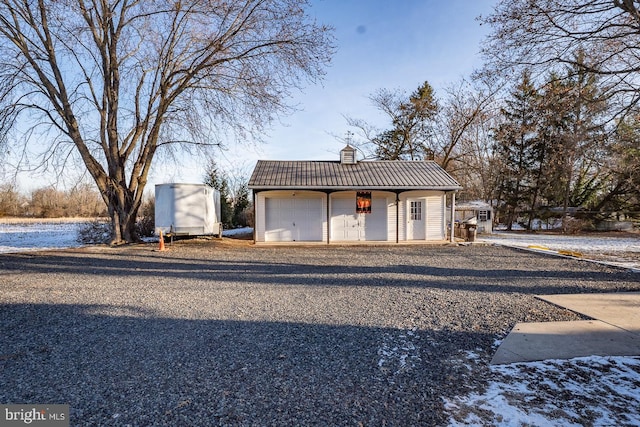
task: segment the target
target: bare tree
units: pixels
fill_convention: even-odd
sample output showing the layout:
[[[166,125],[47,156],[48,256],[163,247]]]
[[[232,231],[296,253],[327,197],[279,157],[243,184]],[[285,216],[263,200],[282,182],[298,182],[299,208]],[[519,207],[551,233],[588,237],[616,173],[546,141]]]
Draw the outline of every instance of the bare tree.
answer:
[[[474,161],[473,156],[479,153],[477,145],[478,141],[487,141],[478,139],[479,128],[486,121],[493,103],[496,90],[490,87],[481,87],[482,83],[475,87],[464,79],[443,89],[446,95],[440,100],[440,109],[435,119],[433,135],[429,147],[433,152],[438,163],[446,170],[454,174],[461,173]]]
[[[88,183],[81,182],[65,193],[68,208],[64,215],[72,217],[74,216],[85,217],[97,217],[105,215],[105,206],[100,197],[100,194],[96,191],[95,187]]]
[[[493,27],[493,31],[486,40],[482,51],[489,64],[485,72],[495,74],[513,75],[515,68],[538,69],[541,76],[557,65],[568,65],[568,68],[599,75],[603,85],[609,89],[607,93],[612,100],[617,100],[619,109],[624,113],[640,102],[640,2],[636,0],[568,0],[564,1],[548,0],[500,0],[492,14],[483,18],[482,22]],[[582,59],[578,52],[588,52],[588,60]]]
[[[30,214],[36,217],[43,218],[53,218],[64,217],[68,209],[68,199],[65,193],[52,187],[44,187],[35,190],[31,193]]]
[[[3,184],[0,184],[0,217],[5,216],[18,216],[22,214],[23,204],[26,204],[26,199],[17,190],[14,184],[10,183]]]
[[[333,52],[331,30],[310,19],[306,13],[307,2],[303,0],[196,0],[185,2],[169,0],[148,1],[136,0],[0,0],[0,88],[7,88],[0,103],[0,124],[10,126],[15,113],[31,126],[22,136],[25,143],[37,136],[46,147],[43,164],[57,158],[64,162],[78,156],[95,182],[108,209],[114,232],[112,243],[136,240],[135,221],[153,159],[161,148],[176,146],[216,146],[228,131],[241,137],[262,130],[263,125],[288,108],[285,101],[291,90],[320,77]]]
[[[500,118],[499,104],[495,98],[496,88],[472,85],[464,80],[446,88],[444,97],[441,102],[442,107],[436,120],[436,130],[433,141],[433,150],[435,154],[435,160],[456,178],[463,188],[460,195],[461,200],[474,200],[479,199],[491,203],[494,199],[494,190],[497,186],[496,181],[500,169],[497,165],[498,161],[494,148],[494,131],[498,127]]]

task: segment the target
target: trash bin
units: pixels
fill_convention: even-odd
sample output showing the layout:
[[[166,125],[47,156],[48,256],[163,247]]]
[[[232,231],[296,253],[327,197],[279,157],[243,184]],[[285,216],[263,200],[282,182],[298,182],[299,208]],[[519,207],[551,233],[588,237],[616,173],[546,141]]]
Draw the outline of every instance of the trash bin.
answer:
[[[477,226],[475,225],[467,224],[467,241],[470,242],[474,242],[476,238],[476,234]]]
[[[477,226],[477,219],[474,215],[474,217],[469,218],[463,222],[463,225],[465,229],[464,236],[464,240],[468,242],[473,242],[475,241]]]

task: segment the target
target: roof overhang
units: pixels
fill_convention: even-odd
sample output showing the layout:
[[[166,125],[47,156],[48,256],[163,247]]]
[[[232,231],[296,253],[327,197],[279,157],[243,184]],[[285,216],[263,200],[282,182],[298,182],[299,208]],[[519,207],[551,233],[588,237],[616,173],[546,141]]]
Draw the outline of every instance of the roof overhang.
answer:
[[[286,190],[311,191],[326,192],[349,191],[381,191],[396,192],[419,191],[443,191],[448,192],[461,190],[462,186],[452,187],[392,187],[394,188],[386,187],[367,186],[357,187],[352,186],[336,187],[314,187],[292,186],[253,186],[249,185],[249,189],[256,191],[271,191]]]

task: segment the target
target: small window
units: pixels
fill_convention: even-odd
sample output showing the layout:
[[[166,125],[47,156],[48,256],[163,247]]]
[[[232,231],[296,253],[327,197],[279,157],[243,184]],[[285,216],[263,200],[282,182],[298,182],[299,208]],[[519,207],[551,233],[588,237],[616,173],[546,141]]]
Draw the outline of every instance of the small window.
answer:
[[[488,221],[491,219],[491,215],[489,210],[479,210],[478,213],[478,220],[481,221]]]
[[[361,213],[371,213],[371,192],[357,192],[356,197],[356,213],[360,214]]]
[[[422,202],[420,201],[411,201],[410,204],[410,219],[413,221],[421,221],[422,219]]]

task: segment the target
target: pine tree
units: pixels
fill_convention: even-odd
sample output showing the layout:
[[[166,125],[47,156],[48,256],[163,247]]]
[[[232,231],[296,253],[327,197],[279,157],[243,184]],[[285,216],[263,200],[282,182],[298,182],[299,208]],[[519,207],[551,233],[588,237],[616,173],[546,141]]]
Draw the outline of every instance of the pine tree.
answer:
[[[602,116],[608,105],[601,96],[602,91],[593,73],[588,73],[581,67],[567,68],[565,76],[551,75],[541,94],[540,114],[543,118],[539,132],[540,138],[544,142],[547,155],[544,162],[541,178],[541,194],[550,206],[562,207],[562,218],[566,218],[570,206],[579,206],[584,207],[593,200],[601,184],[602,151],[605,134]],[[576,61],[584,62],[584,55],[578,53]]]
[[[607,149],[608,161],[604,168],[607,174],[607,185],[602,187],[598,200],[593,209],[598,211],[615,212],[623,211],[632,216],[637,217],[640,210],[640,149],[638,143],[640,139],[640,115],[634,114],[621,121],[618,125],[611,144]]]
[[[537,110],[538,92],[530,78],[529,73],[523,73],[520,82],[515,86],[501,111],[503,122],[495,131],[496,153],[501,160],[502,167],[498,192],[498,198],[504,202],[502,209],[506,217],[507,227],[510,231],[514,222],[531,210],[532,178],[532,171],[539,158],[536,129],[538,124],[538,114]]]
[[[204,184],[214,188],[220,192],[221,220],[224,228],[232,228],[234,225],[234,214],[231,202],[228,180],[225,174],[219,171],[215,160],[210,159],[204,179]]]
[[[403,91],[379,90],[369,97],[375,107],[385,114],[390,120],[391,127],[380,131],[374,126],[364,121],[351,118],[347,119],[349,125],[358,128],[363,135],[365,142],[358,144],[367,154],[381,160],[419,160],[424,159],[429,148],[427,145],[432,134],[432,123],[437,113],[438,108],[433,89],[426,81],[408,96]]]
[[[237,192],[236,197],[233,208],[233,221],[236,226],[247,226],[246,209],[250,206],[249,195],[249,190],[247,184],[243,183]]]

